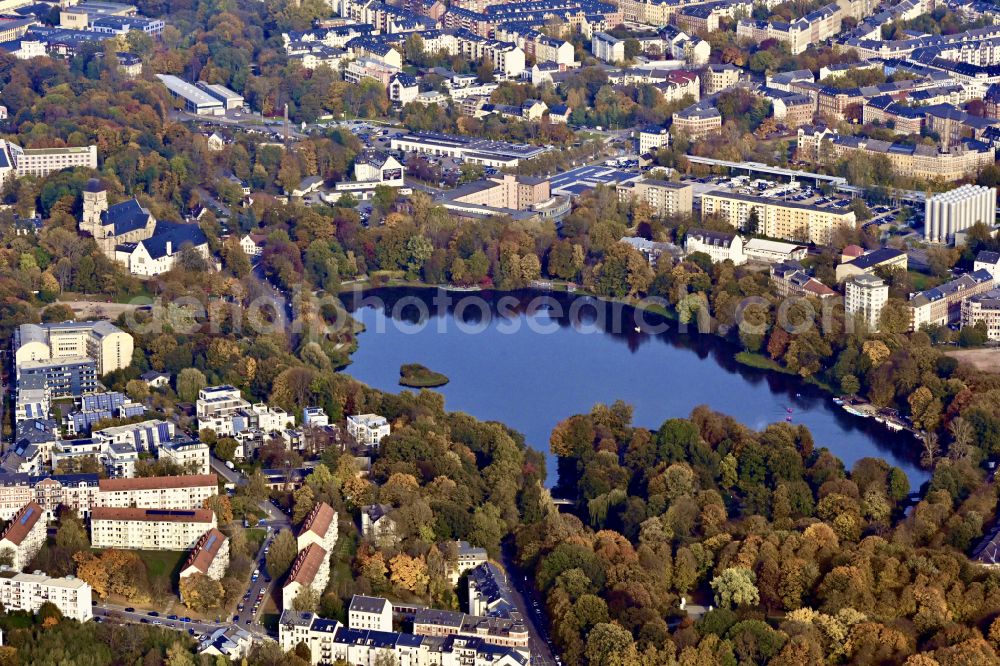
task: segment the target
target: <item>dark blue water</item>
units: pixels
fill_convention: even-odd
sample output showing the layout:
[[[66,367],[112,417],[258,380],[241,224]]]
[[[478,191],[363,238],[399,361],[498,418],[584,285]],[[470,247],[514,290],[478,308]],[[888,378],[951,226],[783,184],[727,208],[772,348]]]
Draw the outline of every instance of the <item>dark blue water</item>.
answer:
[[[369,385],[388,392],[398,392],[399,367],[405,363],[419,363],[448,376],[451,382],[440,388],[449,410],[466,412],[482,420],[498,420],[523,433],[530,445],[548,455],[549,485],[555,484],[555,462],[549,451],[549,434],[557,422],[571,415],[588,412],[595,403],[610,403],[620,398],[634,406],[634,424],[656,429],[667,418],[688,416],[693,407],[704,404],[757,429],[790,416],[792,423],[809,426],[817,447],[826,446],[848,466],[864,456],[881,457],[905,471],[916,489],[928,476],[917,464],[919,445],[910,435],[892,433],[871,420],[848,415],[820,390],[791,376],[749,368],[732,359],[738,349],[713,335],[679,334],[677,324],[648,315],[639,333],[634,330],[634,312],[629,308],[564,295],[546,297],[548,304],[537,307],[540,297],[532,292],[504,297],[483,291],[475,294],[404,289],[383,289],[366,292],[367,305],[345,296],[347,307],[366,327],[347,373]],[[670,327],[665,333],[647,334],[656,324]],[[450,297],[452,304],[435,304],[434,297]]]

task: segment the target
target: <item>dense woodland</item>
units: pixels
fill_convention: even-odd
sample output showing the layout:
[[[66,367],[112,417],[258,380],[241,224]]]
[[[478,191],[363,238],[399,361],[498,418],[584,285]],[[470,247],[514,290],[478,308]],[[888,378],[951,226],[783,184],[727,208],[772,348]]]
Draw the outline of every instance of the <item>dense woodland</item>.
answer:
[[[863,458],[849,471],[801,426],[779,423],[758,432],[702,407],[686,419],[670,418],[655,432],[630,426],[631,408],[618,402],[563,421],[552,433],[551,448],[560,458],[561,490],[575,496],[579,517],[549,510],[542,521],[518,529],[517,540],[521,562],[535,572],[536,585],[546,596],[553,630],[569,664],[740,664],[803,665],[836,663],[933,665],[996,664],[1000,637],[1000,580],[996,572],[969,563],[963,553],[995,511],[997,491],[967,459],[947,460],[938,465],[925,498],[907,515],[900,510],[909,489],[904,473],[879,459]]]

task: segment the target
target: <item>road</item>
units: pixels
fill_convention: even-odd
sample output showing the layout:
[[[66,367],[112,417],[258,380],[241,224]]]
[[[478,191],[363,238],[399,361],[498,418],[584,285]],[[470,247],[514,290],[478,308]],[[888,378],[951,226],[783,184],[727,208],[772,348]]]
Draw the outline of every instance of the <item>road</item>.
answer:
[[[162,614],[156,611],[135,610],[127,611],[125,606],[105,603],[99,603],[93,606],[94,617],[106,621],[151,624],[181,631],[186,631],[194,636],[212,632],[221,627],[228,626],[228,622],[207,622],[197,621],[183,622],[175,615]],[[172,615],[173,620],[169,619]]]
[[[522,611],[529,633],[529,647],[531,654],[531,664],[535,666],[554,666],[559,663],[549,642],[547,621],[544,615],[544,605],[532,586],[525,573],[520,570],[515,563],[513,542],[509,539],[502,544],[501,555],[501,562],[507,573],[515,606]]]

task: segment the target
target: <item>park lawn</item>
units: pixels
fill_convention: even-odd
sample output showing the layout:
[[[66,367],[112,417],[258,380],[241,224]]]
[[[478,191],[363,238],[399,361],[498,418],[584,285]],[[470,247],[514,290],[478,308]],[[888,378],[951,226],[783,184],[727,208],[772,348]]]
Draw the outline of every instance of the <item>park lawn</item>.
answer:
[[[137,550],[136,552],[146,565],[150,578],[163,576],[172,581],[176,580],[188,554],[186,551]]]

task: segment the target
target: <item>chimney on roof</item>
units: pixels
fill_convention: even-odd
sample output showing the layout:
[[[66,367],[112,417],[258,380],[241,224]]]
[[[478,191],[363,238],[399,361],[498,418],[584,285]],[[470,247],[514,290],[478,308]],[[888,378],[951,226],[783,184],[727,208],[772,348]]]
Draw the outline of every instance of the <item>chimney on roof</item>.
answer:
[[[166,245],[166,253],[168,257],[172,254],[172,242],[167,240]]]

